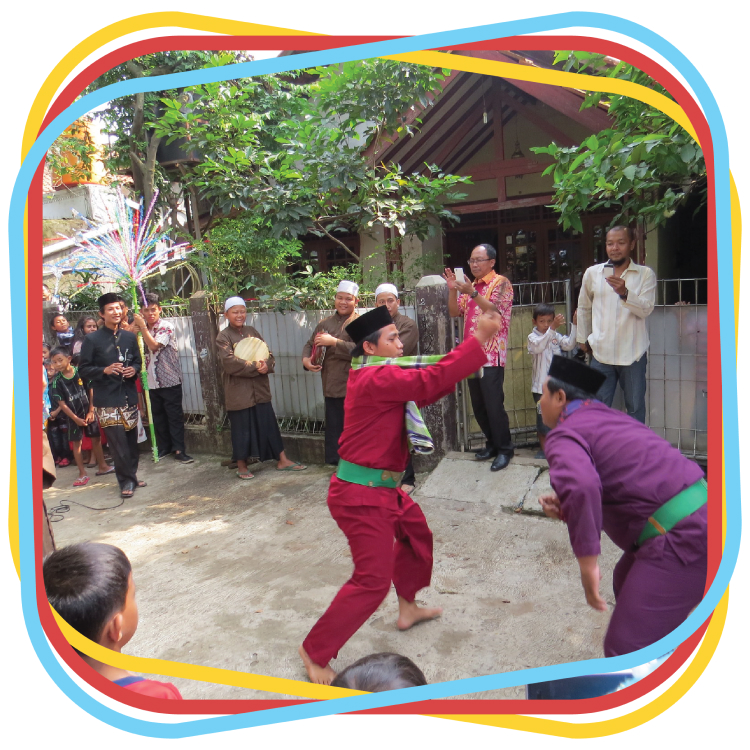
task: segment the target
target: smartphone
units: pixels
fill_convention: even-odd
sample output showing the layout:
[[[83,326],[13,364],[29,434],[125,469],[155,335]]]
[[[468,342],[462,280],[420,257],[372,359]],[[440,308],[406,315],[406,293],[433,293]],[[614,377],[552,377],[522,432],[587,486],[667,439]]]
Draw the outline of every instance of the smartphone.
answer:
[[[465,277],[464,272],[462,268],[455,268],[454,271],[456,278],[457,282],[464,283],[465,281]]]
[[[603,275],[605,278],[613,275],[614,271],[614,264],[610,261],[609,261],[603,265]]]

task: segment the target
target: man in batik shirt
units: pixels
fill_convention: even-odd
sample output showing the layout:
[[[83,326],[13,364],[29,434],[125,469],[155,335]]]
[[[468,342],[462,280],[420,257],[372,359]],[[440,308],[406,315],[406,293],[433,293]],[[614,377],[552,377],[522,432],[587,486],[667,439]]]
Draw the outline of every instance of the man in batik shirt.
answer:
[[[493,459],[490,470],[497,471],[505,468],[514,454],[508,416],[504,408],[504,371],[513,297],[512,282],[494,271],[496,252],[494,247],[485,243],[473,248],[469,261],[470,270],[475,280],[473,284],[466,281],[459,281],[451,269],[445,269],[444,277],[449,287],[449,312],[452,317],[463,316],[465,321],[464,340],[475,333],[479,316],[485,312],[499,312],[502,318],[502,328],[483,345],[487,356],[482,378],[469,379],[468,384],[474,416],[486,439],[486,447],[475,454],[477,460]]]

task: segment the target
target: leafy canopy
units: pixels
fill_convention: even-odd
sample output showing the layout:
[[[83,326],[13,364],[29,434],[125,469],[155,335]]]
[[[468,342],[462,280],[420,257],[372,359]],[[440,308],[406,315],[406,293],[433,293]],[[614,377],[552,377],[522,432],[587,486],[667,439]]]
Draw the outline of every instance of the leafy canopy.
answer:
[[[642,219],[655,226],[665,223],[693,191],[701,191],[701,206],[706,202],[706,166],[702,151],[696,141],[677,123],[662,112],[642,102],[628,97],[598,92],[586,94],[581,110],[606,102],[615,125],[588,138],[576,147],[561,147],[554,143],[546,147],[532,147],[532,151],[551,155],[556,161],[543,172],[553,174],[555,186],[554,207],[560,212],[564,229],[582,230],[581,213],[604,207],[617,212],[613,222],[618,223]],[[632,81],[672,98],[668,91],[645,73],[621,61],[613,64],[602,55],[567,50],[555,52],[555,64],[565,62],[564,70]]]

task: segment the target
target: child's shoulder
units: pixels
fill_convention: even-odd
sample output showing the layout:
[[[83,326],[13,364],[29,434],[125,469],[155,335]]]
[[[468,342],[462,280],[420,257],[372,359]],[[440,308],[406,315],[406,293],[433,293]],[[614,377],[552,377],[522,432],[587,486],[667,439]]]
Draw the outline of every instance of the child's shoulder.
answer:
[[[166,699],[179,700],[183,699],[177,688],[173,684],[169,683],[150,680],[135,676],[130,676],[113,682],[133,692],[151,697]]]

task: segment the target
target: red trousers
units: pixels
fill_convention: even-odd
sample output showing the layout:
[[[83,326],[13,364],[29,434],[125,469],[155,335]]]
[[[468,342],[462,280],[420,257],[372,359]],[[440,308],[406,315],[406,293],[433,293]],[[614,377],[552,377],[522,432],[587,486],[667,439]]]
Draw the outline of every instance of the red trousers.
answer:
[[[342,481],[333,475],[329,489],[328,504],[332,516],[346,536],[352,553],[354,572],[337,594],[327,610],[314,626],[303,643],[304,649],[316,664],[323,666],[338,655],[339,650],[375,611],[388,594],[392,581],[398,595],[411,603],[419,590],[429,585],[431,579],[433,538],[425,518],[419,506],[400,490],[384,488],[371,488]]]

